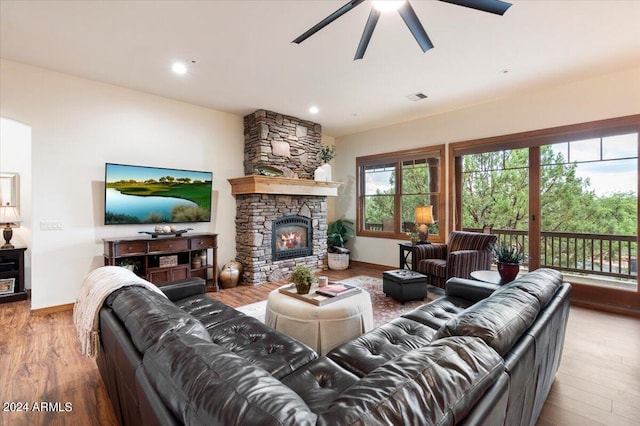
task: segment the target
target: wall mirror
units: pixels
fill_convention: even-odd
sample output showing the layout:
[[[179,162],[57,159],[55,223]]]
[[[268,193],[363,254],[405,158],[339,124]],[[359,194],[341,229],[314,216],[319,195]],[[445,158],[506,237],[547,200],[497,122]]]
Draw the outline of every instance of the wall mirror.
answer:
[[[0,172],[0,205],[8,205],[12,206],[19,207],[19,174],[17,173]]]

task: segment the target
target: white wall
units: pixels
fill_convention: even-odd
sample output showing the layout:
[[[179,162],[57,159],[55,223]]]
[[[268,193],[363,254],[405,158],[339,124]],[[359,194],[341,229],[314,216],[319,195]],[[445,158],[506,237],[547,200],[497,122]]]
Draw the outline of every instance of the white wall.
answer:
[[[31,215],[32,207],[31,202],[32,198],[31,193],[31,128],[23,123],[0,117],[0,172],[18,173],[19,187],[19,198],[18,202],[20,217],[22,222],[13,228],[13,236],[11,243],[17,247],[31,247],[31,237],[32,224]],[[31,253],[29,249],[25,253],[25,288],[31,288]]]
[[[0,65],[0,115],[32,126],[32,217],[33,231],[30,249],[32,266],[32,309],[74,303],[83,279],[89,271],[103,264],[102,238],[135,235],[148,227],[131,225],[103,226],[105,162],[212,171],[214,178],[212,222],[192,225],[194,232],[218,232],[218,259],[222,264],[235,256],[235,199],[231,195],[227,178],[243,176],[243,126],[241,117],[164,98],[9,61],[1,60]],[[48,220],[61,221],[63,231],[40,231],[40,222]]]
[[[355,174],[355,158],[360,156],[482,138],[630,115],[640,113],[640,68],[631,69],[571,83],[464,109],[339,138],[336,139],[337,152],[334,179],[344,182],[342,195],[337,199],[336,216],[344,215],[348,218],[355,219],[356,213]],[[398,266],[398,240],[363,237],[356,237],[350,245],[352,249],[352,258],[360,261],[391,266]]]

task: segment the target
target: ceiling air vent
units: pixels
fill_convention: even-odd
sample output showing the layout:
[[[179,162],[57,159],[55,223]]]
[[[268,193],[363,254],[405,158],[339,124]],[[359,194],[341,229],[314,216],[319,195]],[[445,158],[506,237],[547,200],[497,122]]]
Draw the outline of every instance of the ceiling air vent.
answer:
[[[426,99],[428,96],[423,93],[414,93],[416,94],[411,94],[406,96],[409,100],[416,101],[423,100],[421,99]]]

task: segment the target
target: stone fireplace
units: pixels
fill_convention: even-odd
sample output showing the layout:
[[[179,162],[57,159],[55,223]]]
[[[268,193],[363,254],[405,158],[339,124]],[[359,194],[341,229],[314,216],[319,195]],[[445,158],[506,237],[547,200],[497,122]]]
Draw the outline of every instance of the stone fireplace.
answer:
[[[327,243],[326,239],[327,221],[327,196],[336,196],[339,184],[332,182],[317,182],[313,180],[314,170],[320,165],[321,129],[319,124],[263,110],[259,110],[244,118],[245,148],[244,177],[229,179],[236,199],[236,258],[243,266],[243,283],[253,285],[269,281],[277,281],[287,278],[297,265],[305,265],[317,270],[327,268]],[[282,170],[283,176],[265,176],[258,174],[266,166]]]

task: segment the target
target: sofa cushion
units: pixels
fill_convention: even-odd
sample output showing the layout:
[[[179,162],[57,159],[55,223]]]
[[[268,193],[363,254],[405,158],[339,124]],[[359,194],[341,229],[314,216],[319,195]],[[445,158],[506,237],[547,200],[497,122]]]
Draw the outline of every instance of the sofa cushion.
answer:
[[[315,424],[316,417],[298,395],[262,369],[222,347],[197,337],[178,332],[168,335],[145,352],[143,360],[144,369],[151,383],[164,402],[178,419],[187,425],[299,425]]]
[[[163,338],[167,333],[177,330],[203,338],[208,339],[209,335],[203,324],[195,318],[189,315],[164,296],[139,286],[132,286],[122,289],[112,303],[112,309],[116,315],[124,324],[131,337],[132,342],[141,353],[145,352],[147,348]]]
[[[436,330],[437,330],[446,323],[446,321],[462,312],[473,303],[463,299],[452,297],[442,297],[431,302],[421,306],[407,313],[402,315],[402,317],[416,321]]]
[[[502,359],[481,340],[473,337],[453,337],[439,340],[426,347],[412,350],[377,368],[343,392],[325,412],[321,413],[318,419],[318,425],[451,425],[461,421],[476,403],[504,371]]]
[[[254,318],[247,316],[243,316],[229,320],[208,329],[212,342],[224,347],[267,371],[275,377],[280,378],[285,376],[317,358],[317,354],[309,347],[293,338],[266,325]]]
[[[314,413],[320,413],[326,410],[333,401],[347,388],[357,382],[360,379],[355,375],[342,368],[326,357],[322,356],[283,378],[282,383],[290,388],[300,396]]]
[[[435,339],[450,336],[477,336],[483,340],[503,357],[534,321],[540,310],[540,304],[537,298],[517,288],[510,288],[494,294],[487,298],[473,305],[463,312],[447,321],[437,332]]]
[[[398,356],[410,350],[428,345],[437,331],[418,322],[403,318],[397,318],[355,339],[338,346],[328,353],[328,357],[356,375],[362,377],[377,367]]]
[[[231,319],[244,316],[244,314],[205,294],[200,294],[188,297],[175,302],[176,306],[180,308],[200,321],[208,330],[218,325]]]
[[[561,273],[552,269],[542,268],[529,273],[522,276],[516,280],[505,285],[495,292],[498,294],[503,291],[515,288],[525,292],[537,298],[540,304],[541,308],[545,307],[553,297],[563,282],[563,277]]]

